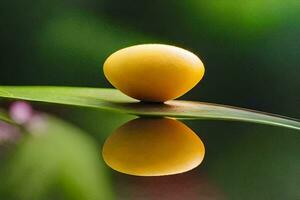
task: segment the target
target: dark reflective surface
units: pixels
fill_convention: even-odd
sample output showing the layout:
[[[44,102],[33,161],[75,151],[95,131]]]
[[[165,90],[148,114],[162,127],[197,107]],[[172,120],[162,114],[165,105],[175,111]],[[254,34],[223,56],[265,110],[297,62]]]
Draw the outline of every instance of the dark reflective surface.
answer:
[[[99,111],[67,109],[61,112],[65,116],[64,120],[54,117],[47,117],[33,118],[31,123],[25,127],[31,133],[2,124],[0,133],[2,138],[0,146],[0,199],[13,200],[17,199],[28,200],[37,199],[41,200],[56,199],[75,199],[79,198],[85,200],[101,199],[116,200],[147,199],[151,200],[162,199],[196,200],[201,199],[221,199],[266,200],[299,199],[300,170],[300,135],[298,131],[282,128],[238,122],[196,120],[177,121],[172,119],[135,119],[131,116]],[[201,149],[203,146],[203,152],[199,152],[180,154],[189,149]],[[103,150],[104,158],[98,154]],[[205,159],[201,162],[204,155],[204,147],[205,143]],[[18,137],[14,137],[16,131],[18,131]],[[105,164],[104,160],[111,166]]]
[[[300,193],[298,189],[300,184],[300,158],[298,153],[300,150],[300,136],[298,131],[282,128],[246,123],[218,121],[201,121],[183,121],[201,136],[201,140],[205,143],[206,152],[204,162],[198,167],[190,171],[183,173],[169,176],[155,177],[141,177],[125,175],[121,173],[114,172],[113,180],[115,184],[115,190],[119,199],[152,199],[231,199],[279,199],[299,199]]]

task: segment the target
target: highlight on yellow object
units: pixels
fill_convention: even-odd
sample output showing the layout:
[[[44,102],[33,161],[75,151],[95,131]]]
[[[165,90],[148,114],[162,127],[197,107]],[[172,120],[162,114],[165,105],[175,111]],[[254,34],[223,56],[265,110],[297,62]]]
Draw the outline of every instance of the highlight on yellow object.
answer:
[[[104,73],[109,82],[115,87],[127,95],[134,98],[142,101],[157,102],[163,102],[177,98],[183,95],[190,90],[202,79],[205,70],[202,61],[194,54],[184,49],[170,45],[158,44],[143,44],[129,47],[119,50],[108,57],[105,62],[103,68]]]
[[[106,164],[115,170],[126,174],[140,176],[159,176],[176,174],[188,171],[198,166],[203,160],[205,152],[205,148],[203,143],[199,137],[189,128],[181,122],[174,119],[166,118],[138,118],[124,124],[115,131],[112,135],[108,137],[104,144],[102,151],[103,158]]]

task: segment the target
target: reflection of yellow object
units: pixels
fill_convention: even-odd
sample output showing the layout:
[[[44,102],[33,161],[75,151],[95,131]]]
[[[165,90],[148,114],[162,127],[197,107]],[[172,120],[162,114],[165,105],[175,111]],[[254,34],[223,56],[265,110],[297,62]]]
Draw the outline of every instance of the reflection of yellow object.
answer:
[[[158,44],[145,44],[143,45],[138,45],[119,50],[108,57],[104,64],[104,74],[111,84],[126,94],[136,99],[144,101],[162,102],[180,97],[195,86],[202,78],[204,74],[204,66],[200,59],[192,53],[186,50],[174,46]]]
[[[188,171],[198,166],[202,161],[204,157],[205,149],[203,144],[199,137],[189,128],[185,125],[177,120],[164,118],[156,119],[144,119],[141,118],[130,121],[119,128],[105,141],[102,152],[104,160],[109,166],[117,171],[131,175],[146,176],[156,176],[176,174]]]

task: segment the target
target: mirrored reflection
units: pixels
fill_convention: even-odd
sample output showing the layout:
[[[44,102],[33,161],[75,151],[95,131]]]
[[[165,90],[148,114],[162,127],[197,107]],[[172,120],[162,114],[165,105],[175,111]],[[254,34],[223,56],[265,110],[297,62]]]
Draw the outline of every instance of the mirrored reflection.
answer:
[[[102,155],[104,160],[108,166],[117,171],[127,174],[141,176],[158,176],[176,174],[188,171],[198,166],[203,160],[205,152],[205,148],[203,143],[201,140],[191,129],[181,122],[174,119],[166,118],[138,118],[124,124],[108,137],[104,144],[102,151]]]

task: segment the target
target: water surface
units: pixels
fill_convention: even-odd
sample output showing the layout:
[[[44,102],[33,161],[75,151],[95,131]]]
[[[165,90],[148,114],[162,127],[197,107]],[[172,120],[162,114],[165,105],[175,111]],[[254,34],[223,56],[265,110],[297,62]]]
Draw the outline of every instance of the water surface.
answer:
[[[42,118],[47,122],[31,128],[34,133],[22,133],[17,137],[13,132],[14,137],[6,141],[2,140],[0,147],[1,157],[1,184],[0,193],[1,199],[126,199],[257,199],[300,199],[300,193],[300,135],[298,131],[288,129],[248,123],[216,121],[177,121],[173,119],[136,119],[132,116],[122,115],[96,111],[76,109],[66,109],[59,112],[56,116],[64,116],[65,120],[51,117]],[[4,131],[3,125],[1,131]]]

